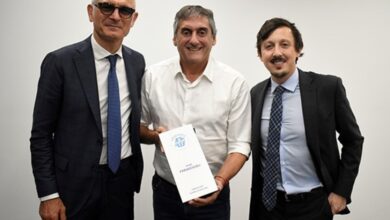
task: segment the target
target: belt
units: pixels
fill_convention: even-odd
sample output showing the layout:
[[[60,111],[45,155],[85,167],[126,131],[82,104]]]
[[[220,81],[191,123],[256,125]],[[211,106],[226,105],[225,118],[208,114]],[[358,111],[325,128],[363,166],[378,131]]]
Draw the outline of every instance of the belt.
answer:
[[[287,202],[297,202],[304,201],[308,200],[312,198],[316,198],[321,195],[324,191],[324,188],[322,187],[318,187],[313,189],[309,192],[307,192],[292,194],[287,194],[286,192],[277,190],[277,196],[278,200],[284,201]]]
[[[134,159],[134,157],[132,156],[128,156],[130,157],[127,157],[121,160],[120,163],[120,168],[121,168],[125,169],[129,167]],[[100,164],[97,166],[101,169],[109,169],[108,166],[108,164]]]

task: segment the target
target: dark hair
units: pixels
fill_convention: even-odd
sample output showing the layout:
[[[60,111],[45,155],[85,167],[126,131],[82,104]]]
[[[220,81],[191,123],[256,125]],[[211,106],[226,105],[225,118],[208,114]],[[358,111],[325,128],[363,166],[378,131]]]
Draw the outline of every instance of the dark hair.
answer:
[[[295,42],[295,50],[298,52],[302,50],[304,44],[302,38],[301,34],[294,24],[285,19],[281,18],[274,18],[267,20],[262,26],[257,35],[257,41],[256,45],[258,52],[259,56],[261,53],[261,46],[262,42],[266,40],[275,30],[281,27],[288,27],[292,32]],[[298,56],[303,56],[303,52]]]
[[[212,34],[215,38],[217,32],[215,23],[213,13],[210,9],[203,8],[202,6],[198,5],[189,5],[182,7],[176,14],[173,27],[174,31],[174,35],[176,35],[178,29],[179,23],[181,20],[185,20],[193,16],[203,16],[207,18],[212,32]]]

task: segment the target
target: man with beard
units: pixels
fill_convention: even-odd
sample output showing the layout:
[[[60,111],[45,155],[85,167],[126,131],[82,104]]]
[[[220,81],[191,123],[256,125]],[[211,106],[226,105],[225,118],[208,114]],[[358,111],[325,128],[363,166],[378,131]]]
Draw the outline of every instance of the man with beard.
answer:
[[[361,159],[363,139],[348,101],[344,87],[340,78],[329,75],[323,75],[298,69],[296,65],[303,48],[303,41],[300,33],[294,24],[282,18],[273,18],[264,23],[257,36],[257,48],[260,59],[271,74],[270,78],[256,85],[251,91],[252,115],[252,142],[253,162],[252,189],[250,209],[250,220],[266,219],[271,220],[297,219],[308,220],[332,220],[334,214],[344,214],[349,212],[346,205],[351,202],[350,197]],[[343,147],[340,155],[337,143],[336,132],[339,140]]]

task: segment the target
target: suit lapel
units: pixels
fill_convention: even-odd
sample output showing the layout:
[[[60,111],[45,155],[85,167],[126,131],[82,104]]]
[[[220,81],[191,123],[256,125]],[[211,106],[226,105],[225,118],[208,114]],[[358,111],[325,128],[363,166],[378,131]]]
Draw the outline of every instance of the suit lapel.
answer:
[[[314,162],[320,161],[320,156],[318,138],[318,130],[317,113],[318,109],[317,108],[318,104],[316,87],[314,85],[314,79],[309,74],[299,70],[299,81],[301,94],[302,108],[305,128],[307,143],[309,149],[313,157]]]
[[[127,81],[130,93],[131,105],[132,109],[134,109],[136,100],[138,99],[137,96],[137,88],[135,83],[137,82],[136,76],[132,67],[137,66],[134,62],[134,60],[130,58],[131,52],[128,50],[123,46],[122,49],[123,57],[126,71]]]
[[[84,91],[97,126],[99,131],[100,135],[102,135],[101,119],[100,114],[100,109],[98,93],[96,72],[94,59],[90,37],[85,40],[79,48],[79,53],[73,58],[79,75],[82,86]]]
[[[270,80],[267,80],[267,82],[263,84],[263,86],[259,88],[259,94],[256,96],[257,100],[254,100],[254,103],[258,103],[256,105],[254,114],[256,119],[255,119],[259,124],[260,125],[261,118],[262,114],[263,107],[265,95],[270,82]]]
[[[262,145],[261,134],[261,121],[262,114],[265,95],[270,83],[270,79],[268,79],[268,80],[262,83],[259,88],[255,92],[258,94],[253,94],[251,95],[255,98],[253,100],[252,98],[252,103],[256,105],[253,109],[253,116],[255,117],[252,117],[253,123],[252,121],[253,126],[252,135],[253,146],[257,146],[258,147],[251,149],[255,151],[255,150],[259,151],[259,153],[263,151]]]
[[[137,84],[140,83],[138,76],[134,68],[139,66],[131,55],[132,51],[124,46],[122,50],[124,61],[126,72],[128,86],[130,94],[131,106],[131,111],[129,121],[130,140],[132,145],[132,151],[134,155],[139,155],[140,153],[139,143],[132,142],[139,139],[138,135],[139,125],[140,112],[139,101],[140,98]]]

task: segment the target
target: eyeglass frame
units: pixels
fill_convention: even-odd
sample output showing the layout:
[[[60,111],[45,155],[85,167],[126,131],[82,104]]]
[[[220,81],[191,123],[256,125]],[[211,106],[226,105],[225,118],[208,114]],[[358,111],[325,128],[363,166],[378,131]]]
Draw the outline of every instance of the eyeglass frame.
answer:
[[[130,7],[124,6],[115,6],[114,4],[107,2],[101,2],[97,3],[93,3],[94,6],[97,7],[102,14],[108,16],[112,15],[115,11],[117,9],[118,9],[118,13],[122,19],[128,19],[135,13],[135,9]],[[103,5],[109,6],[111,11],[112,12],[104,11],[103,9]],[[130,12],[129,15],[125,15],[124,16],[123,11],[128,12]]]

